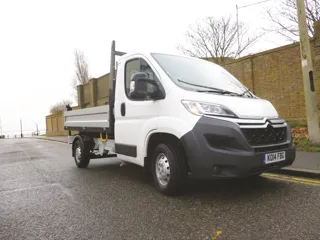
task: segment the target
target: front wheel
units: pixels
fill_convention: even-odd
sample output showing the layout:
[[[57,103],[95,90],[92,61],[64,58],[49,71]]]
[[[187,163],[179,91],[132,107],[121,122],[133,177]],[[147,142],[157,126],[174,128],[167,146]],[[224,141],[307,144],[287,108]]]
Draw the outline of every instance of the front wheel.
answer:
[[[90,159],[87,153],[85,143],[79,139],[74,143],[74,149],[73,147],[74,154],[73,152],[75,162],[78,168],[86,168],[88,165],[90,161]]]
[[[154,150],[152,157],[152,173],[155,184],[158,190],[162,193],[166,195],[174,195],[182,193],[185,189],[188,175],[186,163],[180,148],[178,146],[174,146],[161,143]]]

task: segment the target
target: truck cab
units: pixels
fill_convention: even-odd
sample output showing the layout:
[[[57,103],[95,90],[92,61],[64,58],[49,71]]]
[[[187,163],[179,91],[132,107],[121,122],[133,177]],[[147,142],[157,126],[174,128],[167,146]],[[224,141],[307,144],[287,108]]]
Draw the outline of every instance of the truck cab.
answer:
[[[98,131],[93,131],[95,118],[93,109],[86,113],[81,110],[73,111],[90,117],[90,121],[74,128],[76,124],[70,120],[77,113],[65,112],[65,129],[78,129],[80,133],[76,136],[70,136],[70,142],[73,146],[73,154],[76,163],[86,158],[85,168],[88,164],[93,152],[98,149],[101,157],[107,157],[106,152],[116,155],[121,160],[142,166],[151,174],[158,190],[167,195],[178,193],[185,189],[188,177],[199,179],[234,178],[256,176],[264,172],[291,165],[295,158],[295,148],[292,142],[291,129],[284,119],[280,118],[274,106],[268,101],[256,96],[224,68],[214,63],[204,60],[190,57],[159,53],[133,53],[122,55],[118,60],[116,66],[111,63],[111,75],[109,84],[110,88],[109,94],[111,99],[106,113],[108,123]],[[102,133],[106,138],[101,138]]]

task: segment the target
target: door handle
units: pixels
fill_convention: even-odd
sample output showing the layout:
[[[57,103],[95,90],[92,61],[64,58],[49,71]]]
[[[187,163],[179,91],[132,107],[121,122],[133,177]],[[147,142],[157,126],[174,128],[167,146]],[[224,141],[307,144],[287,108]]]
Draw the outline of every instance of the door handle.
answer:
[[[125,116],[125,109],[126,111],[125,107],[125,103],[121,103],[121,115],[124,116]]]

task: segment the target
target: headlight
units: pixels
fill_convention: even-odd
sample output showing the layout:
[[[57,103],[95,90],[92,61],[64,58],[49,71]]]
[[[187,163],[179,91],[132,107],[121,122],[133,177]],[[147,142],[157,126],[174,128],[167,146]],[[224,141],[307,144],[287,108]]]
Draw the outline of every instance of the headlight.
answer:
[[[218,104],[214,104],[208,103],[198,102],[192,101],[182,100],[182,103],[190,113],[201,116],[202,115],[213,115],[231,117],[236,117],[236,116],[232,111],[227,108],[223,106]]]

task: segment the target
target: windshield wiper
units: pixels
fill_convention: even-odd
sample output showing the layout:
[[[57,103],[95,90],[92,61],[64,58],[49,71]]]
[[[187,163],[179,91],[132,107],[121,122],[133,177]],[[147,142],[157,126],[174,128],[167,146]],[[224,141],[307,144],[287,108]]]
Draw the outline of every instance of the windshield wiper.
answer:
[[[194,86],[199,87],[210,89],[211,90],[196,90],[199,92],[212,92],[224,94],[234,94],[238,96],[242,96],[240,94],[217,88],[206,86],[199,85],[183,81],[184,80],[176,79],[180,82],[190,85]]]
[[[242,96],[248,92],[250,92],[250,90],[248,89],[246,90],[242,93],[240,95]]]
[[[249,92],[252,99],[253,97],[253,96],[250,91],[250,89],[248,89],[246,90],[238,96],[243,96],[247,93]]]

